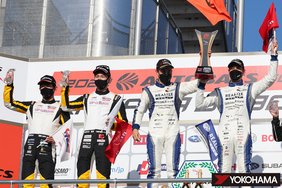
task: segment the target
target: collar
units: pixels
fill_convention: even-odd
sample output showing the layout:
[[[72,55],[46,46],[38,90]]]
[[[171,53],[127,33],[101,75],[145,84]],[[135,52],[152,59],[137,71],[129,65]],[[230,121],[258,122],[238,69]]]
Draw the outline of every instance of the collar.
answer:
[[[242,86],[243,84],[243,80],[242,79],[237,82],[231,82],[230,80],[229,84],[229,87]]]
[[[102,90],[98,90],[96,89],[95,93],[99,95],[105,95],[109,93],[109,89],[107,88],[108,89],[101,91]]]
[[[158,87],[163,88],[167,86],[163,84],[158,80],[157,79],[155,85]],[[171,81],[170,86],[172,83]],[[168,86],[169,86],[169,85],[168,84]]]
[[[42,100],[41,102],[45,104],[51,104],[56,102],[54,98],[52,99],[54,100],[47,101],[43,99]]]

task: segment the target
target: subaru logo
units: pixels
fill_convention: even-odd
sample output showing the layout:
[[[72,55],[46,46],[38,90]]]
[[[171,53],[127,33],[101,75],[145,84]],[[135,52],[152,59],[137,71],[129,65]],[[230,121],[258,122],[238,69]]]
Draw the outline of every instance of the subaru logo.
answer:
[[[201,141],[199,137],[200,136],[194,135],[191,136],[187,139],[191,142],[200,142]]]
[[[260,165],[257,163],[252,162],[250,165],[251,170],[253,170],[258,169]]]

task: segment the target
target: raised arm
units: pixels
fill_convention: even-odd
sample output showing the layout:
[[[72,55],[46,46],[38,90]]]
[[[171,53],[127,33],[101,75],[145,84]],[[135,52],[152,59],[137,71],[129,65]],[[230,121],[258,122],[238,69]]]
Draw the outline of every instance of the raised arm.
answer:
[[[252,84],[252,88],[251,93],[253,98],[255,98],[264,91],[272,85],[275,81],[277,77],[278,61],[278,54],[277,52],[278,48],[278,44],[277,40],[274,40],[271,46],[271,58],[269,71],[267,75],[262,79],[259,81]]]
[[[183,99],[183,97],[189,94],[196,92],[198,87],[199,82],[198,79],[195,80],[187,82],[181,82],[179,88],[179,95],[180,99]]]
[[[215,104],[219,107],[219,97],[220,93],[219,89],[216,89],[212,92],[206,96],[204,94],[205,84],[201,83],[200,83],[198,87],[198,89],[196,93],[196,97],[195,104],[196,109],[201,110],[205,109],[206,108]]]
[[[84,105],[84,101],[86,97],[86,95],[81,96],[77,98],[77,99],[73,101],[69,101],[69,86],[65,86],[67,87],[62,87],[61,90],[61,106],[64,111],[78,111],[83,109]]]
[[[3,95],[3,99],[5,107],[9,108],[8,109],[22,113],[26,113],[29,107],[32,103],[32,101],[18,101],[13,99],[13,92],[14,88],[13,84],[9,85],[5,85]]]

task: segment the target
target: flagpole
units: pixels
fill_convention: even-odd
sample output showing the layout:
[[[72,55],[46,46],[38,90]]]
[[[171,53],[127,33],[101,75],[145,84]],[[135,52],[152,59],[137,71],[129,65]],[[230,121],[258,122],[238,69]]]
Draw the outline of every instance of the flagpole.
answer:
[[[244,0],[238,0],[237,5],[237,23],[236,25],[237,29],[236,38],[237,50],[238,52],[242,52],[243,40],[243,35],[244,29],[243,31],[244,23]]]

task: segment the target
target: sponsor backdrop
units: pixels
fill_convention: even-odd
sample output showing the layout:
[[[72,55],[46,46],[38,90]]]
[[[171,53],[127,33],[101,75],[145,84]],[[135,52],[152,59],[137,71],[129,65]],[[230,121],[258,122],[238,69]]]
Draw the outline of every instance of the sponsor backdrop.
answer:
[[[124,100],[129,121],[133,119],[133,112],[139,101],[142,88],[155,82],[155,67],[157,60],[166,57],[170,59],[175,68],[173,75],[173,81],[186,81],[193,80],[195,68],[198,64],[200,56],[196,55],[162,56],[148,56],[138,57],[84,60],[62,61],[27,62],[5,58],[0,58],[1,65],[4,69],[0,73],[0,78],[4,79],[6,71],[11,68],[16,68],[15,77],[15,81],[14,98],[18,100],[40,100],[41,98],[37,83],[42,76],[46,74],[54,75],[58,83],[61,77],[61,71],[66,70],[70,70],[71,99],[74,99],[83,94],[92,92],[95,89],[92,72],[96,65],[103,64],[109,65],[112,71],[112,82],[109,88],[115,92],[124,95]],[[281,161],[282,153],[282,145],[273,140],[270,121],[271,117],[268,111],[268,106],[271,101],[276,100],[281,100],[282,96],[280,91],[282,79],[282,65],[278,71],[279,76],[274,85],[265,92],[257,99],[252,116],[253,122],[252,128],[253,142],[253,161],[252,168],[254,172],[282,172],[282,166]],[[200,139],[194,128],[195,125],[208,119],[212,120],[217,128],[219,114],[216,108],[212,107],[203,111],[195,111],[195,93],[185,97],[182,103],[180,119],[182,145],[181,164],[186,160],[209,160],[207,149],[204,144]],[[262,53],[252,54],[233,54],[213,54],[211,61],[216,77],[207,85],[207,92],[212,91],[216,87],[224,86],[228,84],[227,64],[234,58],[241,58],[245,63],[246,70],[245,77],[246,82],[254,82],[260,79],[267,73],[270,57]],[[148,167],[146,151],[146,141],[148,114],[143,117],[144,123],[141,128],[142,139],[140,143],[136,143],[131,139],[125,144],[116,161],[112,168],[111,178],[146,178]],[[74,156],[69,160],[61,163],[57,163],[56,174],[56,178],[61,179],[69,179],[76,178],[76,151]],[[10,121],[18,123],[26,123],[24,115],[10,111],[3,106],[3,101],[1,96],[0,107],[1,112],[0,120]],[[72,138],[73,145],[79,144],[80,137],[82,130],[83,120],[83,112],[71,114],[75,125],[74,135]],[[60,100],[60,87],[57,83],[56,99]],[[163,163],[162,176],[165,177],[166,173],[165,159]],[[14,145],[21,146],[21,139]],[[92,177],[95,177],[95,171],[92,171]],[[236,169],[236,165],[234,161],[234,172]],[[4,84],[0,82],[2,89]],[[11,168],[5,166],[5,170]],[[5,151],[2,146],[1,151]],[[73,147],[77,150],[77,146]]]
[[[22,134],[23,130],[22,127],[13,125],[14,124],[6,123],[1,123],[0,121],[0,152],[0,181],[3,180],[8,180],[19,179],[20,163],[20,157],[22,146],[21,141],[22,143]],[[10,186],[10,185],[1,185],[0,187],[7,188],[11,187]]]

